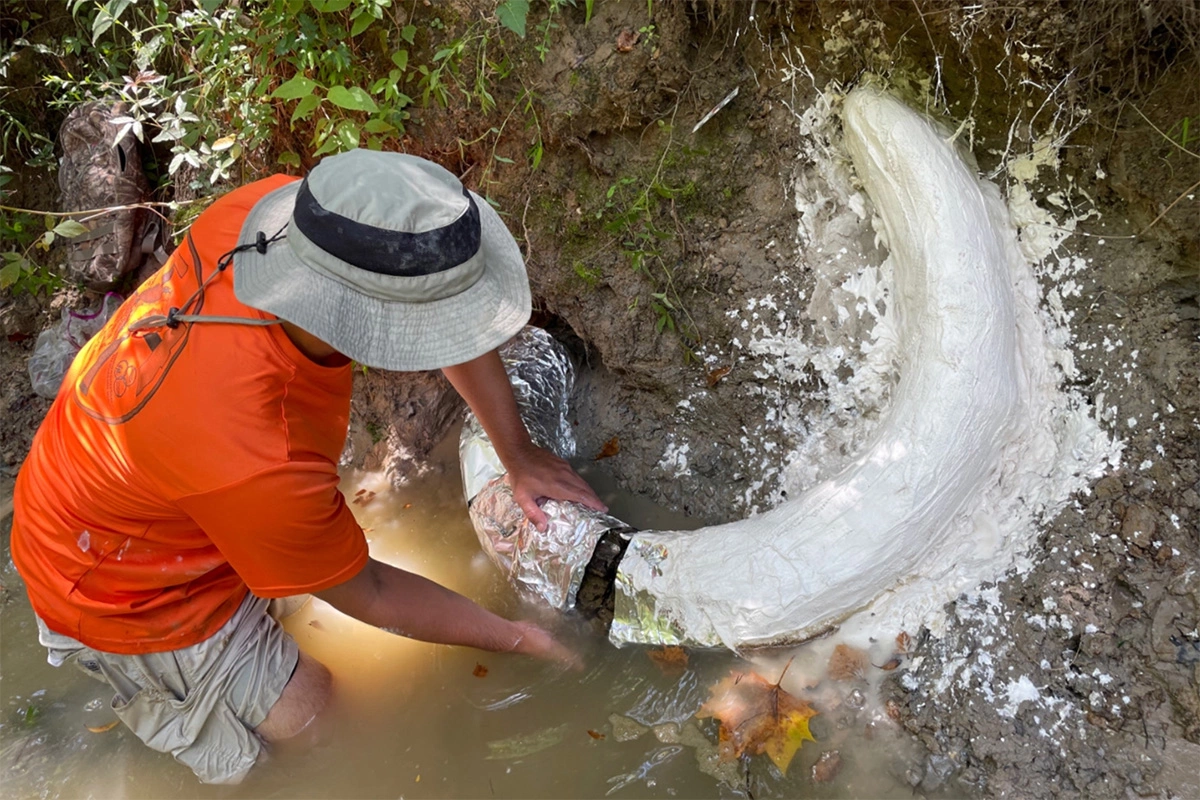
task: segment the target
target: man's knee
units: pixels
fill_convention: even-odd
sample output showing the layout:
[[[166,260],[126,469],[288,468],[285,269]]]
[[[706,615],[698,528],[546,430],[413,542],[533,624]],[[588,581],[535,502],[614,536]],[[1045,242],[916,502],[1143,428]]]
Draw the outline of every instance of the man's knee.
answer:
[[[332,677],[328,669],[314,658],[300,652],[296,668],[279,699],[272,707],[264,720],[255,728],[255,732],[268,742],[278,742],[294,737],[308,727],[325,707],[331,695]]]

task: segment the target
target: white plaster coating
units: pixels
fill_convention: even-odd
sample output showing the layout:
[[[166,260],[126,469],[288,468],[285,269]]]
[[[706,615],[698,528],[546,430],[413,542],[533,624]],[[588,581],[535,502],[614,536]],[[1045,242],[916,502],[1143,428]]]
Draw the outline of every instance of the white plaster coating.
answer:
[[[671,533],[638,535],[621,566],[634,585],[654,596],[659,614],[666,614],[691,636],[733,647],[798,639],[842,619],[961,547],[947,540],[954,524],[983,484],[993,482],[1019,406],[1014,304],[1005,247],[992,223],[978,182],[929,123],[893,98],[874,89],[858,89],[845,99],[846,144],[868,193],[882,217],[883,230],[895,260],[896,311],[901,350],[900,377],[889,413],[866,450],[836,477],[759,517],[686,535]],[[652,564],[644,554],[661,544],[668,555]]]
[[[938,631],[942,605],[961,592],[1027,563],[1019,556],[1034,539],[1037,519],[1055,514],[1074,492],[1119,459],[1120,445],[1100,430],[1084,400],[1059,390],[1062,375],[1075,372],[1061,313],[1051,318],[1039,308],[1040,290],[1027,258],[1048,256],[1044,217],[1022,213],[1013,221],[995,186],[977,180],[933,125],[877,89],[858,89],[844,101],[845,144],[878,215],[875,225],[892,254],[878,269],[869,265],[817,291],[808,310],[816,322],[833,313],[827,334],[856,316],[874,326],[856,347],[855,375],[829,392],[854,395],[892,403],[880,420],[864,419],[843,441],[869,435],[857,456],[832,477],[812,486],[813,460],[794,459],[788,470],[792,500],[761,516],[703,531],[638,535],[622,563],[621,574],[691,641],[737,647],[802,639],[867,608],[843,624],[843,638],[860,640],[926,625]],[[840,354],[762,327],[746,346],[751,353],[776,356],[775,370],[800,372],[806,363],[832,373]],[[802,242],[820,241],[817,210],[846,197],[805,199],[797,192]],[[787,409],[782,423],[795,429],[818,427],[796,421]],[[657,641],[649,628],[643,640],[623,630],[624,641]],[[861,198],[852,211],[866,217]],[[812,113],[801,118],[814,129]],[[1024,209],[1025,194],[1013,198]]]

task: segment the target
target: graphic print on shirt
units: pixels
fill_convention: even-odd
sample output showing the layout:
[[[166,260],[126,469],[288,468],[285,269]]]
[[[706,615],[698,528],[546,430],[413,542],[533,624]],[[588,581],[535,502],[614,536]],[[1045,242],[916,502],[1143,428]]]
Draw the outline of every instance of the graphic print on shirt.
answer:
[[[176,286],[201,285],[203,278],[200,257],[189,233],[186,239],[191,265],[182,256],[182,247],[172,255],[169,265],[150,278],[124,303],[111,323],[101,333],[111,338],[105,346],[102,340],[94,345],[104,349],[93,359],[91,368],[78,377],[72,399],[89,416],[112,425],[125,423],[134,417],[153,396],[188,342],[191,325],[186,323],[173,328],[164,325],[153,329],[130,332],[128,328],[153,315],[164,315],[176,301]],[[204,303],[204,295],[201,291],[188,313],[199,313]],[[193,274],[187,281],[189,269]]]

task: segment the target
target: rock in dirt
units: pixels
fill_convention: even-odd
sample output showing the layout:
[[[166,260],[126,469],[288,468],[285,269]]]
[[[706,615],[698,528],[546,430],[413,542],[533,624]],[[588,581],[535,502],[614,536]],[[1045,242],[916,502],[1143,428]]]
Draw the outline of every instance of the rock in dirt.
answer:
[[[36,298],[30,294],[13,295],[8,293],[0,301],[0,335],[10,341],[17,341],[34,336],[38,330],[42,309]]]
[[[1125,541],[1143,548],[1150,545],[1156,529],[1156,516],[1153,510],[1148,507],[1140,505],[1131,505],[1126,510],[1122,520],[1121,529],[1121,536]]]
[[[1094,493],[1098,500],[1108,500],[1119,496],[1123,493],[1124,488],[1120,480],[1114,476],[1108,475],[1098,481],[1094,488]]]

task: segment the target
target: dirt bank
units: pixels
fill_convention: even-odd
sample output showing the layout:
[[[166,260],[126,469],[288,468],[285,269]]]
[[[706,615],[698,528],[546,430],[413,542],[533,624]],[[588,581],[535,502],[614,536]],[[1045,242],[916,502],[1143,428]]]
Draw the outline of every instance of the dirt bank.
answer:
[[[937,638],[927,634],[889,684],[897,719],[929,752],[909,775],[919,790],[952,789],[976,796],[1048,797],[1195,796],[1200,749],[1200,217],[1195,195],[1200,162],[1177,123],[1196,116],[1200,68],[1176,17],[1129,19],[1138,3],[1022,3],[1010,12],[972,15],[949,4],[654,3],[598,3],[587,26],[581,8],[564,14],[543,62],[529,54],[516,67],[539,100],[545,153],[536,172],[517,164],[500,169],[490,190],[525,249],[541,322],[570,343],[584,367],[576,402],[581,452],[595,455],[615,437],[620,451],[602,463],[623,485],[710,523],[733,520],[775,504],[797,440],[775,423],[784,408],[827,417],[832,378],[804,365],[788,377],[742,333],[775,316],[816,342],[842,335],[811,314],[819,254],[804,248],[796,199],[816,179],[799,116],[833,85],[849,85],[868,69],[948,123],[983,171],[1007,189],[1012,158],[1052,147],[1057,165],[1033,172],[1037,207],[1075,228],[1056,251],[1077,268],[1039,274],[1048,309],[1069,327],[1078,388],[1125,447],[1120,465],[1044,526],[1028,572],[961,597]],[[455,409],[437,379],[360,375],[348,458],[389,469],[398,482],[416,470]],[[32,394],[23,372],[36,330],[50,319],[46,304],[2,296],[2,468],[13,475],[48,404]],[[432,114],[412,135],[430,155],[453,152],[453,121]],[[842,233],[865,253],[877,247],[866,221]],[[833,441],[829,459],[849,457],[853,443]],[[695,131],[707,112],[729,100]]]

